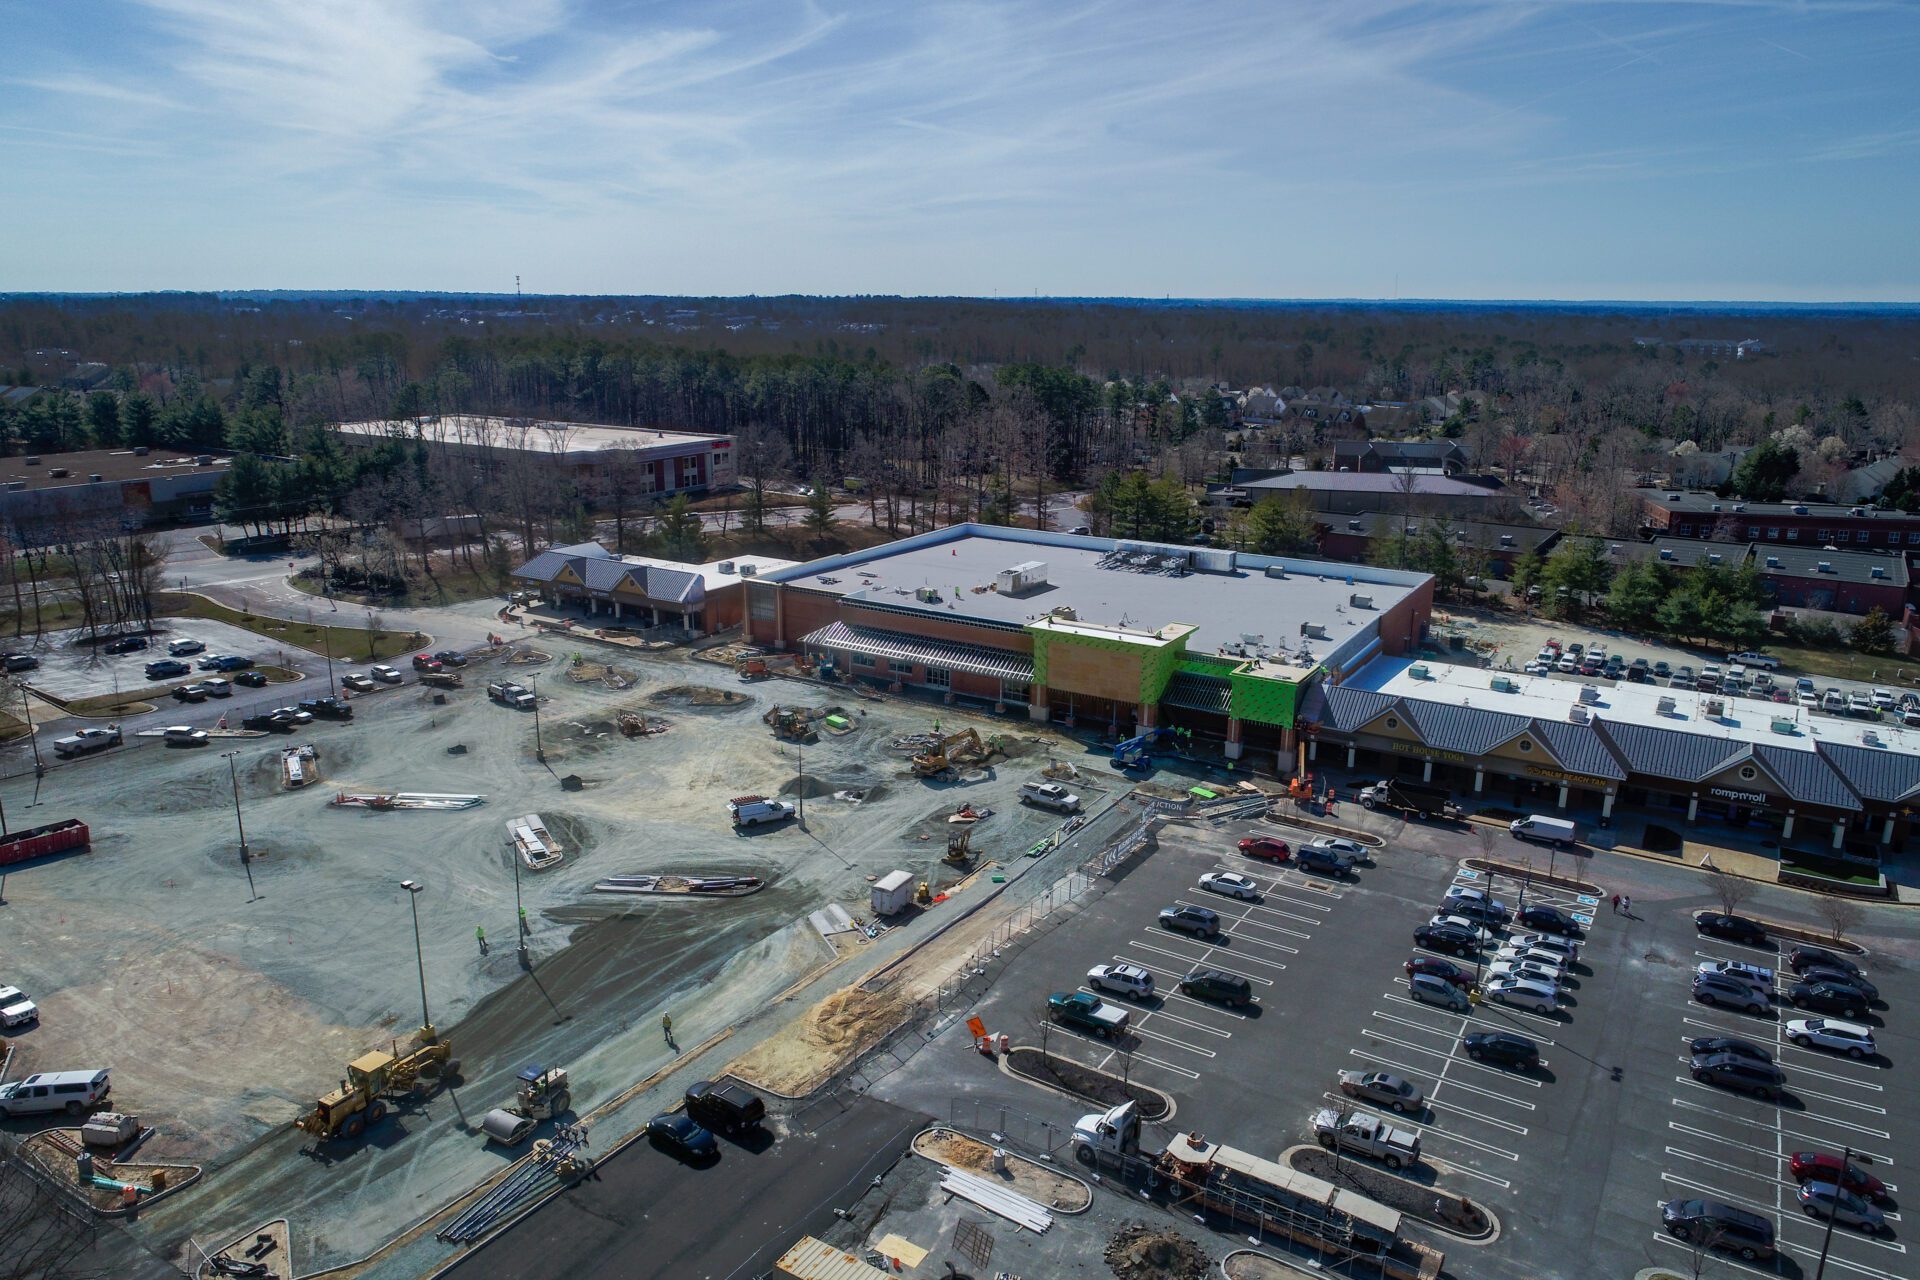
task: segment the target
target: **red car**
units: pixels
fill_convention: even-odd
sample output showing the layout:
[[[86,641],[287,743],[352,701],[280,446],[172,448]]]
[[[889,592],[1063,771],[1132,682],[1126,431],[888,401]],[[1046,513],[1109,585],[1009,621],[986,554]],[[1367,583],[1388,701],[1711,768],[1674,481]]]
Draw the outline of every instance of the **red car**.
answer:
[[[1470,971],[1451,961],[1437,957],[1415,955],[1408,959],[1403,967],[1409,977],[1419,974],[1426,974],[1463,989],[1470,989],[1475,983]]]
[[[1842,1166],[1842,1160],[1836,1153],[1801,1151],[1791,1155],[1789,1167],[1791,1175],[1799,1182],[1816,1181],[1831,1183],[1837,1182]],[[1888,1197],[1887,1189],[1881,1181],[1864,1170],[1857,1161],[1848,1161],[1846,1169],[1844,1189],[1875,1201],[1885,1202]]]
[[[1238,846],[1241,853],[1246,856],[1278,862],[1287,861],[1291,855],[1291,849],[1287,842],[1276,838],[1266,837],[1254,837],[1240,840]]]
[[[417,671],[428,672],[439,672],[442,668],[442,662],[431,654],[424,653],[413,656],[412,665]]]

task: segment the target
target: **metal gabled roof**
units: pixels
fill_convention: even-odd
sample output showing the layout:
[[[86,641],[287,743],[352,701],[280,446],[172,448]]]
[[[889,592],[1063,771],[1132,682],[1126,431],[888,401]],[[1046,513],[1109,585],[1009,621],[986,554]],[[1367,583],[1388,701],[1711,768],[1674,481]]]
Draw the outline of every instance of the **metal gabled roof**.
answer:
[[[1373,691],[1343,686],[1328,686],[1326,690],[1326,721],[1330,727],[1345,731],[1357,729],[1400,704],[1394,696]]]
[[[1484,754],[1527,731],[1531,723],[1528,717],[1489,709],[1453,705],[1414,699],[1403,703],[1404,716],[1426,744],[1435,749],[1474,755]]]
[[[1615,753],[1631,772],[1696,783],[1748,756],[1748,744],[1722,738],[1712,738],[1665,728],[1639,725],[1613,720],[1600,720],[1601,732],[1614,748]]]
[[[814,650],[835,650],[964,672],[1009,681],[1032,683],[1034,666],[1029,655],[854,626],[836,621],[803,637],[801,647]]]
[[[1814,752],[1761,743],[1752,745],[1752,753],[1757,763],[1773,776],[1794,800],[1832,808],[1857,811],[1864,806],[1831,763]]]
[[[1884,803],[1899,803],[1920,799],[1920,756],[1900,752],[1887,748],[1823,742],[1817,745],[1817,752],[1829,761],[1855,793],[1867,799]]]
[[[1623,782],[1628,776],[1627,769],[1594,725],[1536,719],[1532,723],[1533,733],[1566,771]]]
[[[1175,672],[1162,696],[1162,701],[1172,705],[1194,710],[1223,714],[1230,712],[1231,684],[1225,679],[1189,672]]]

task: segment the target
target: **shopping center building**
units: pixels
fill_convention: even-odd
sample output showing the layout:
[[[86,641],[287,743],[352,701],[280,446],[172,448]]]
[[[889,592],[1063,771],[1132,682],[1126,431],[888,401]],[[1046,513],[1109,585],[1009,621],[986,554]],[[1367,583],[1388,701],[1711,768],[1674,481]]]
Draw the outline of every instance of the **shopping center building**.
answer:
[[[1764,832],[1783,847],[1863,852],[1902,848],[1919,835],[1913,818],[1920,803],[1920,731],[1769,701],[1627,683],[1523,675],[1457,665],[1383,657],[1341,680],[1316,685],[1299,713],[1308,769],[1318,762],[1386,777],[1413,776],[1525,812],[1596,811],[1604,823],[1621,803],[1644,813],[1670,815],[1676,828],[1701,821]]]
[[[1426,574],[1292,558],[968,524],[762,575],[746,584],[749,639],[769,648],[810,652],[843,677],[920,690],[1123,736],[1158,727],[1178,727],[1217,741],[1228,759],[1269,752],[1259,765],[1290,774],[1297,763],[1294,713],[1313,680],[1354,671],[1379,654],[1407,654],[1422,641],[1432,609],[1432,579]]]

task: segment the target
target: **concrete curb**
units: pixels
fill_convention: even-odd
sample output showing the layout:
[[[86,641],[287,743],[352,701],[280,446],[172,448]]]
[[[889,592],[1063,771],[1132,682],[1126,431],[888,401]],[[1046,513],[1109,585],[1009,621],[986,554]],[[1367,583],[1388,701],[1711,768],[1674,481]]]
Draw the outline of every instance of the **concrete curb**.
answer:
[[[1046,1206],[1051,1213],[1075,1216],[1090,1211],[1094,1196],[1092,1185],[1062,1167],[1043,1163],[1009,1150],[1006,1154],[1009,1160],[1017,1160],[1038,1170],[1065,1178],[1079,1186],[1085,1192],[1086,1202],[1079,1207],[1070,1209]],[[948,1168],[959,1168],[920,1150],[918,1145],[921,1139],[940,1132],[949,1132],[991,1148],[995,1145],[951,1125],[935,1124],[921,1131],[910,1141],[909,1148],[913,1154]]]
[[[1084,1105],[1097,1106],[1098,1103],[1063,1087],[1027,1076],[1013,1070],[1007,1060],[1007,1055],[998,1054],[995,1059],[997,1068],[1008,1078],[1071,1098]],[[1123,1081],[1107,1072],[1079,1064],[1091,1073],[1105,1077],[1128,1088],[1135,1088],[1155,1094],[1164,1100],[1168,1109],[1162,1116],[1142,1122],[1150,1124],[1170,1123],[1177,1116],[1178,1101],[1164,1091],[1145,1085]],[[1025,1049],[1039,1051],[1039,1045],[1011,1045],[1010,1050]]]
[[[1438,1232],[1463,1244],[1479,1247],[1494,1244],[1503,1233],[1501,1220],[1487,1205],[1470,1197],[1456,1193],[1436,1183],[1430,1190],[1434,1195],[1463,1200],[1470,1204],[1484,1216],[1489,1224],[1486,1232],[1480,1235],[1469,1235],[1402,1210],[1397,1210],[1407,1219],[1422,1228]],[[1320,1153],[1324,1149],[1316,1144],[1301,1142],[1281,1152],[1280,1162],[1294,1169],[1293,1158],[1298,1153]],[[1409,1183],[1417,1188],[1421,1184]]]

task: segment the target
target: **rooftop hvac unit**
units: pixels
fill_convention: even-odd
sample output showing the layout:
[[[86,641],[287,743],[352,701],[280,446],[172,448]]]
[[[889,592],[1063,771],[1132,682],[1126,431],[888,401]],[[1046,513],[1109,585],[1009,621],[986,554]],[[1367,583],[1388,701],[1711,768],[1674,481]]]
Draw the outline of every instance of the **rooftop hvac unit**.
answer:
[[[916,589],[914,594],[917,601],[924,603],[938,603],[940,598],[938,589],[928,586],[924,586]]]
[[[1821,573],[1833,573],[1833,568],[1832,563],[1828,561],[1821,561],[1817,563],[1817,571]]]
[[[1862,507],[1855,507],[1851,509],[1850,515],[1857,517],[1865,517],[1867,513],[1866,509]]]
[[[1668,696],[1661,696],[1657,702],[1657,713],[1663,715],[1671,715],[1676,712],[1677,706],[1675,698]]]
[[[1264,634],[1242,633],[1241,638],[1241,644],[1257,648],[1264,646]]]
[[[1670,548],[1659,548],[1659,559],[1665,561],[1669,561],[1673,559],[1673,550]]]
[[[1719,699],[1707,699],[1703,706],[1703,711],[1706,716],[1716,718],[1724,715],[1725,703]]]
[[[1048,580],[1048,568],[1045,562],[1028,561],[1000,571],[996,576],[996,585],[999,592],[1016,596],[1046,584]]]
[[[1490,682],[1490,689],[1495,692],[1514,693],[1518,692],[1518,684],[1510,678],[1505,676],[1494,676]]]
[[[1741,513],[1747,511],[1747,505],[1744,503],[1739,503],[1734,505],[1733,510],[1737,513]]]
[[[144,457],[148,455],[149,451],[149,447],[144,445],[138,445],[133,448],[133,452],[134,456]]]
[[[88,480],[92,483],[98,483],[102,482],[104,478],[102,473],[89,473]]]
[[[1677,502],[1681,500],[1682,495],[1678,493],[1670,493],[1666,495],[1667,501],[1672,502]]]
[[[1877,579],[1886,577],[1886,571],[1884,566],[1875,565],[1871,567],[1870,572],[1872,577]]]
[[[1579,692],[1579,699],[1581,703],[1598,703],[1600,695],[1596,686],[1588,685],[1583,685]]]
[[[1350,607],[1358,609],[1373,609],[1373,599],[1371,595],[1355,594],[1350,595]]]
[[[29,455],[24,458],[25,465],[36,466],[40,464],[42,458],[38,455]]]
[[[1231,573],[1235,571],[1237,560],[1237,552],[1229,549],[1209,548],[1193,549],[1190,554],[1192,567],[1197,571],[1215,573]],[[1044,575],[1044,566],[1041,567]]]
[[[1712,505],[1711,510],[1715,513],[1720,513],[1723,509],[1722,505],[1717,503]]]
[[[1718,564],[1722,562],[1722,555],[1719,553],[1709,553],[1709,564]]]
[[[49,476],[52,478],[67,478],[70,474],[70,469],[63,467],[54,467],[49,469]]]
[[[1053,609],[1050,616],[1058,619],[1072,621],[1077,619],[1077,611],[1072,605],[1062,605]]]
[[[1583,706],[1571,706],[1568,712],[1568,721],[1577,724],[1587,724],[1591,722],[1591,713]]]
[[[1774,716],[1771,722],[1772,731],[1776,733],[1790,735],[1795,732],[1795,721],[1789,717]]]
[[[1503,547],[1513,547],[1515,543],[1514,535],[1500,535],[1500,545]]]
[[[739,575],[742,577],[752,577],[757,575],[757,566],[749,563],[739,565]]]
[[[1766,559],[1766,567],[1776,569],[1781,567],[1781,562],[1778,556],[1769,555]]]
[[[210,465],[213,461],[212,455],[206,454],[196,455],[194,460],[196,465],[201,466],[205,466]]]
[[[1874,730],[1865,730],[1862,736],[1863,745],[1874,746],[1882,745],[1879,734]]]
[[[718,562],[717,568],[719,573],[730,575],[736,573],[736,563],[730,560]]]
[[[1410,678],[1418,680],[1426,680],[1431,678],[1430,670],[1426,664],[1416,664],[1410,666],[1408,672]]]
[[[1270,565],[1265,570],[1265,576],[1271,579],[1279,579],[1284,580],[1287,576],[1285,567],[1282,565]]]
[[[1621,544],[1610,544],[1609,553],[1616,556],[1620,554],[1622,550]]]
[[[1795,515],[1808,515],[1808,508],[1804,505],[1794,505],[1791,509],[1791,513]]]
[[[1361,521],[1351,518],[1348,522],[1348,527],[1349,531],[1357,532],[1362,530],[1363,526]]]
[[[1300,634],[1311,637],[1320,638],[1326,638],[1326,629],[1322,624],[1311,622],[1301,622],[1300,627]]]

